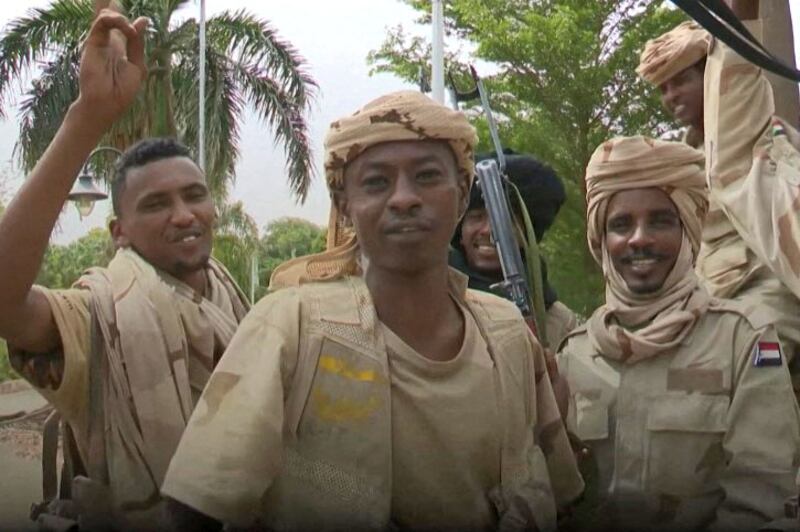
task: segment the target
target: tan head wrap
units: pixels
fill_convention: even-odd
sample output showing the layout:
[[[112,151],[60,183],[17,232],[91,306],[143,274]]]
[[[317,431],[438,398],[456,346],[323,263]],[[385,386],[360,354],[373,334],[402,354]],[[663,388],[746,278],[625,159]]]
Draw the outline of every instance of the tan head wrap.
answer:
[[[687,68],[693,65],[706,56],[710,39],[709,33],[693,21],[687,21],[679,25],[672,30],[655,39],[649,40],[640,56],[640,62],[636,72],[644,79],[656,87]]]
[[[325,172],[328,188],[332,191],[343,188],[345,167],[370,147],[387,142],[417,140],[446,140],[453,151],[461,175],[471,184],[474,174],[473,152],[477,139],[476,132],[463,113],[451,109],[416,91],[399,91],[377,98],[352,115],[333,122],[325,138]],[[327,252],[296,259],[278,266],[269,282],[272,289],[307,282],[334,279],[345,275],[358,273],[358,245],[356,236],[350,224],[332,204],[328,229]]]
[[[692,267],[699,248],[702,223],[707,207],[705,187],[703,154],[683,143],[662,141],[638,136],[613,139],[599,146],[590,159],[586,174],[587,196],[587,236],[592,254],[602,266],[606,283],[606,304],[594,313],[588,323],[589,336],[599,352],[608,357],[632,363],[654,355],[677,344],[690,332],[696,321],[708,308],[709,296],[699,284]],[[683,228],[683,242],[676,262],[663,285],[655,294],[634,294],[613,266],[605,245],[605,228],[608,203],[612,196],[619,191],[652,187],[659,188],[667,194],[678,210]]]

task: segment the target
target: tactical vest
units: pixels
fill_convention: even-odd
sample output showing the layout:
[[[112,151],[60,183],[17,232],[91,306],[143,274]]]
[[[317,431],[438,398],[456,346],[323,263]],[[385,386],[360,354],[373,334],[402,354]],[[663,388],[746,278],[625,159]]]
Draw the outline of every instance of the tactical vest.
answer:
[[[392,451],[391,387],[387,352],[367,287],[362,281],[351,278],[349,282],[324,283],[299,288],[303,318],[296,366],[284,407],[284,469],[262,498],[264,524],[271,528],[283,530],[328,529],[385,529],[391,525]],[[555,507],[544,455],[534,440],[536,417],[532,352],[524,324],[514,306],[493,296],[467,291],[465,306],[474,317],[494,362],[496,399],[504,422],[501,439],[500,484],[489,495],[498,512],[499,526],[514,529],[529,527],[533,515],[540,531],[555,527]]]

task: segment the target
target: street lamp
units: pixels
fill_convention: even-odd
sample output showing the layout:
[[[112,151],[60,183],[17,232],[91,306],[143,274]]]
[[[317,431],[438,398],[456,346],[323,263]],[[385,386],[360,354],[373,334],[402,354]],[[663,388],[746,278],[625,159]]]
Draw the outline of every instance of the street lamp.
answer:
[[[118,156],[123,155],[121,151],[115,148],[106,146],[102,146],[94,149],[87,157],[77,180],[68,196],[68,200],[74,202],[81,219],[85,218],[93,211],[95,201],[106,199],[108,195],[97,187],[94,183],[94,177],[89,169],[89,163],[93,156],[99,153],[109,151],[114,152]]]

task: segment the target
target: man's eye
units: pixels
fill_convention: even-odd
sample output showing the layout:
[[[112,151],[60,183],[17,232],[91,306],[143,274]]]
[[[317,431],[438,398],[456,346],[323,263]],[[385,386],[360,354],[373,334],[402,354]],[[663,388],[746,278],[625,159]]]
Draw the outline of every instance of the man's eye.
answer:
[[[362,182],[362,186],[372,189],[382,188],[388,185],[388,179],[384,176],[377,175],[373,176],[367,176]]]
[[[429,181],[437,179],[442,175],[440,171],[436,169],[429,169],[421,171],[417,174],[417,180],[422,181]]]
[[[664,217],[660,218],[657,218],[651,221],[651,225],[657,228],[671,228],[677,226],[678,224],[676,219],[672,217]]]
[[[625,220],[610,220],[607,225],[607,230],[613,232],[618,233],[622,233],[626,232],[629,228],[630,224]]]
[[[186,198],[188,201],[197,202],[203,201],[207,198],[208,194],[206,190],[194,190],[186,193]]]
[[[166,201],[162,200],[152,201],[143,203],[140,208],[144,211],[155,211],[164,208],[166,205]]]

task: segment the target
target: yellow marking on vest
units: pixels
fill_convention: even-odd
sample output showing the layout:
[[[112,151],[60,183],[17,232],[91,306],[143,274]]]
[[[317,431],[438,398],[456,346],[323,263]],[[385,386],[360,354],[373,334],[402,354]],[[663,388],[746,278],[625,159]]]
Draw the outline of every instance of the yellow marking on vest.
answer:
[[[312,402],[315,411],[318,417],[323,420],[333,422],[356,421],[361,421],[366,419],[380,407],[380,400],[376,397],[370,397],[364,401],[360,401],[349,398],[335,398],[328,394],[319,390],[315,390],[312,395]]]
[[[352,367],[345,361],[330,355],[322,354],[319,360],[319,367],[327,372],[350,379],[365,382],[374,382],[377,378],[377,373],[373,370],[359,370]]]

